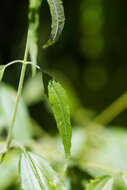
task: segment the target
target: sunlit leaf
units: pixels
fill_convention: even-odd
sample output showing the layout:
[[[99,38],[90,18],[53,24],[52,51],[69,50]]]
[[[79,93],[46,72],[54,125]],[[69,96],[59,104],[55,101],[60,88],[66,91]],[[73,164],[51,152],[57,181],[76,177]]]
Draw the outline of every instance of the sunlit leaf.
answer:
[[[91,182],[87,187],[86,190],[111,190],[112,189],[113,179],[112,177],[108,176],[103,176],[99,178],[92,181]]]
[[[42,77],[40,73],[39,73],[37,74],[35,75],[37,76],[28,79],[24,85],[23,91],[22,95],[23,93],[23,98],[26,104],[29,105],[34,104],[40,101],[44,98],[44,92],[43,85],[40,85],[40,84],[42,81]]]
[[[31,153],[29,153],[25,151],[22,155],[20,161],[20,172],[22,188],[24,190],[36,190],[63,190],[63,187],[56,173],[51,167],[46,160],[39,156],[35,154]]]
[[[100,165],[103,169],[103,167],[108,169],[110,170],[114,170],[119,172],[123,172],[127,171],[127,164],[126,166],[127,158],[127,153],[126,149],[127,145],[127,133],[125,129],[121,127],[116,129],[115,126],[113,128],[107,129],[104,128],[100,129],[100,132],[94,125],[93,130],[92,139],[93,139],[92,143],[87,147],[87,154],[85,150],[86,148],[79,153],[83,155],[82,156],[79,162],[80,165],[82,169],[88,172],[89,172],[89,174],[95,177],[95,176],[99,176],[103,174],[103,175],[108,174],[108,173],[98,168],[91,167],[90,164],[88,167],[87,164],[84,162],[86,161]]]
[[[64,146],[66,157],[68,158],[70,157],[71,143],[71,139],[72,133],[70,119],[70,112],[68,98],[66,93],[64,89],[61,85],[61,84],[57,82],[54,80],[50,80],[48,86],[48,91],[49,101],[51,105],[53,111],[57,124],[58,129],[62,138],[62,139]]]
[[[30,55],[32,62],[35,65],[37,65],[37,59],[38,51],[38,47],[37,43],[38,41],[38,37],[37,30],[39,26],[39,10],[42,0],[29,0],[29,16],[28,14],[29,20],[29,41]],[[33,65],[32,68],[33,75],[34,75],[36,71],[36,69]]]
[[[5,66],[4,65],[0,65],[0,82],[2,79],[4,74],[5,68]]]
[[[0,85],[0,134],[2,134],[3,129],[5,132],[7,131],[10,124],[12,118],[12,114],[14,110],[14,108],[16,97],[16,92],[10,87],[9,86],[2,83]],[[33,132],[32,131],[31,124],[29,116],[28,111],[25,104],[24,103],[22,98],[21,98],[18,109],[15,124],[14,123],[13,138],[15,139],[22,140],[26,140],[31,138]]]
[[[17,173],[18,167],[18,162],[19,156],[17,151],[10,151],[7,153],[6,154],[3,161],[0,165],[0,188],[1,190],[6,189],[8,189],[10,185],[14,184],[17,178],[18,174],[17,175],[18,171]],[[0,147],[1,149],[1,144]]]
[[[47,43],[42,47],[45,48],[55,43],[56,41],[59,37],[63,29],[65,20],[64,14],[64,10],[63,5],[61,0],[47,0],[47,1],[49,5],[52,18],[51,34],[49,39]]]

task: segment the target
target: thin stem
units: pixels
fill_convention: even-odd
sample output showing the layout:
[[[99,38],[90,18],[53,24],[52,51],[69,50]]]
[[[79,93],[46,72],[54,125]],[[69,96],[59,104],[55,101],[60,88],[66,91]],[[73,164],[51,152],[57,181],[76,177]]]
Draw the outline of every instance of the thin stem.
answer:
[[[102,170],[108,173],[110,173],[114,175],[115,173],[115,175],[121,173],[119,171],[107,168],[105,168],[105,167],[92,162],[86,162],[85,165],[87,167],[91,167],[97,169]]]
[[[26,64],[29,64],[38,69],[40,69],[40,67],[39,66],[34,64],[31,62],[26,62]],[[34,76],[35,76],[35,75],[34,74]]]
[[[24,60],[15,60],[11,62],[9,62],[9,63],[5,65],[5,69],[6,68],[16,63],[24,63]],[[25,63],[30,64],[32,63],[28,61],[28,62]]]
[[[25,63],[23,64],[29,64],[38,69],[40,69],[40,67],[39,66],[34,64],[30,61],[23,62],[25,61],[23,60],[14,60],[16,61],[9,62],[9,63],[5,65],[4,69],[5,69],[10,66],[16,63],[23,63],[21,64]]]
[[[127,108],[127,92],[126,92],[117,99],[105,110],[94,119],[92,123],[100,124],[105,125],[106,125],[111,122],[114,118]]]
[[[29,35],[28,33],[27,39],[25,51],[23,64],[22,67],[20,78],[18,89],[16,100],[15,106],[12,119],[11,124],[9,128],[8,136],[7,139],[6,144],[6,148],[8,149],[10,144],[12,135],[13,129],[15,123],[16,115],[17,111],[20,98],[23,85],[25,73],[27,64],[26,64],[28,56],[29,50],[29,45],[28,41],[29,39]]]

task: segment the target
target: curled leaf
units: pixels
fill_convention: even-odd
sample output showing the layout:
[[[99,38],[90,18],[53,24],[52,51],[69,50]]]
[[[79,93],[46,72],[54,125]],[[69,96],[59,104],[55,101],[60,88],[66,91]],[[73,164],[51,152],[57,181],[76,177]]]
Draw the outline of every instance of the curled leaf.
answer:
[[[46,47],[50,46],[56,42],[60,35],[64,27],[65,20],[64,11],[63,5],[61,0],[47,0],[47,1],[49,5],[52,18],[51,34],[49,39],[47,43],[42,47],[44,48],[48,48]]]

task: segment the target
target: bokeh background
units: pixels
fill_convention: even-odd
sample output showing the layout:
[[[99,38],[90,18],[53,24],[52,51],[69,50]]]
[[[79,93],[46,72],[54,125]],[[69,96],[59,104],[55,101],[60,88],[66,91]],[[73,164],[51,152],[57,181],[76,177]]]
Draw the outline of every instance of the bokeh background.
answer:
[[[42,70],[48,70],[62,82],[66,89],[70,97],[72,124],[76,130],[74,138],[74,142],[79,142],[78,147],[74,144],[77,151],[80,146],[84,148],[84,142],[79,141],[85,139],[85,133],[82,132],[82,128],[88,124],[93,118],[104,110],[117,98],[127,91],[127,13],[126,9],[127,5],[127,0],[69,0],[63,0],[66,18],[65,28],[58,42],[53,46],[46,49],[42,49],[42,45],[46,42],[49,37],[50,33],[51,18],[48,6],[46,0],[43,0],[40,10],[40,26],[38,32],[39,36],[38,45],[39,49],[38,60],[38,64]],[[7,1],[1,1],[0,8],[0,65],[5,64],[13,60],[19,59],[23,59],[28,26],[28,1],[18,0],[9,0]],[[107,143],[105,147],[101,147],[102,152],[93,151],[87,159],[93,159],[110,168],[117,168],[121,171],[127,171],[126,165],[127,159],[126,149],[127,141],[126,127],[127,125],[127,110],[120,114],[110,123],[110,127],[101,132],[95,129],[96,134],[91,135],[95,136],[93,144],[95,144],[96,137],[102,138]],[[23,93],[25,102],[27,104],[31,117],[38,123],[40,128],[42,128],[52,136],[58,134],[55,121],[52,116],[48,106],[40,97],[41,93],[37,97],[37,101],[29,102],[32,94],[37,91],[42,84],[34,83],[32,87],[28,81],[31,76],[31,67],[27,68]],[[78,166],[70,168],[70,174],[73,190],[82,190],[86,179],[88,180],[92,176],[97,176],[98,173],[92,174],[84,169],[84,165],[80,165],[77,160]],[[15,64],[7,69],[4,76],[3,81],[17,90],[21,68],[21,65]],[[86,159],[86,152],[90,149],[88,146],[88,150],[81,149],[79,154],[75,151],[79,158]],[[6,137],[7,131],[0,132],[0,137]],[[46,139],[47,144],[52,147],[52,140]],[[25,114],[20,113],[19,118],[23,119]],[[39,139],[39,128],[36,136],[31,136]],[[4,173],[3,180],[7,175],[5,169],[3,168]],[[12,184],[10,189],[19,189]],[[119,129],[123,127],[126,128],[122,132]],[[114,189],[121,190],[121,187],[118,187]],[[21,132],[17,130],[20,138]],[[19,119],[18,125],[22,124]],[[15,172],[10,169],[11,174]],[[6,109],[9,110],[10,104]],[[98,143],[100,147],[102,143]],[[2,183],[6,184],[6,180]],[[46,150],[47,146],[42,152]],[[112,127],[114,132],[111,131]],[[4,101],[6,102],[6,97]],[[24,122],[26,121],[24,117]]]
[[[114,100],[127,90],[127,50],[126,46],[127,42],[127,25],[126,21],[127,15],[126,9],[127,3],[125,0],[122,1],[118,0],[87,0],[73,1],[64,0],[66,20],[64,31],[60,39],[54,46],[44,50],[42,48],[42,44],[48,39],[50,32],[50,24],[51,20],[47,2],[44,0],[41,7],[40,12],[39,43],[38,42],[39,47],[38,64],[44,69],[49,69],[55,71],[59,71],[70,80],[82,102],[86,108],[94,110],[96,113],[100,113],[104,109]],[[18,1],[15,0],[11,1],[2,1],[0,7],[0,64],[5,64],[12,60],[18,59],[22,59],[24,51],[27,29],[28,1]],[[8,69],[4,77],[4,81],[12,85],[16,88],[19,81],[20,67],[15,65]],[[127,125],[127,111],[124,111],[114,122],[121,125]],[[39,105],[35,105],[35,110]]]

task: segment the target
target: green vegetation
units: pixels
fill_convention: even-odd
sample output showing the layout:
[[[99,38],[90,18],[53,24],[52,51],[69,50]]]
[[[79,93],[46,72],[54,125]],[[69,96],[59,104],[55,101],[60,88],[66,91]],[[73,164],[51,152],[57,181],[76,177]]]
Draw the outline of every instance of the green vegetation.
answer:
[[[38,66],[39,44],[41,44],[41,51],[46,51],[45,49],[54,44],[59,38],[63,30],[65,22],[64,7],[61,0],[47,0],[52,19],[51,32],[48,42],[42,46],[39,35],[40,13],[41,6],[44,2],[41,0],[29,0],[28,15],[28,29],[24,56],[23,60],[16,60],[0,66],[0,190],[58,190],[126,190],[127,186],[127,132],[125,127],[119,127],[113,125],[109,126],[113,120],[127,108],[127,94],[126,92],[109,105],[103,112],[97,115],[95,110],[86,108],[83,104],[78,93],[63,72],[53,71],[49,69],[44,70],[44,66]],[[103,27],[104,18],[102,12],[102,4],[100,0],[96,3],[91,0],[86,0],[81,3],[81,29],[86,31],[82,34],[81,50],[85,55],[89,63],[97,62],[104,53],[104,36],[100,34]],[[106,83],[107,79],[106,71],[102,67],[92,66],[86,68],[84,78],[82,81],[76,80],[82,91],[83,88],[83,80],[85,79],[87,88],[96,91],[103,88]],[[5,70],[6,72],[11,65],[14,69],[13,65],[22,67],[17,92],[9,84],[4,82]],[[45,110],[35,109],[34,113],[40,119],[36,119],[31,113],[32,106],[43,102]],[[70,76],[74,71],[72,66],[70,71],[69,65],[66,69]],[[42,117],[46,127],[39,121]],[[28,77],[28,71],[32,71],[32,76]],[[98,80],[98,77],[101,72],[101,80]],[[14,72],[10,75],[14,77]],[[98,82],[94,78],[94,73]],[[27,81],[24,80],[27,75]]]

